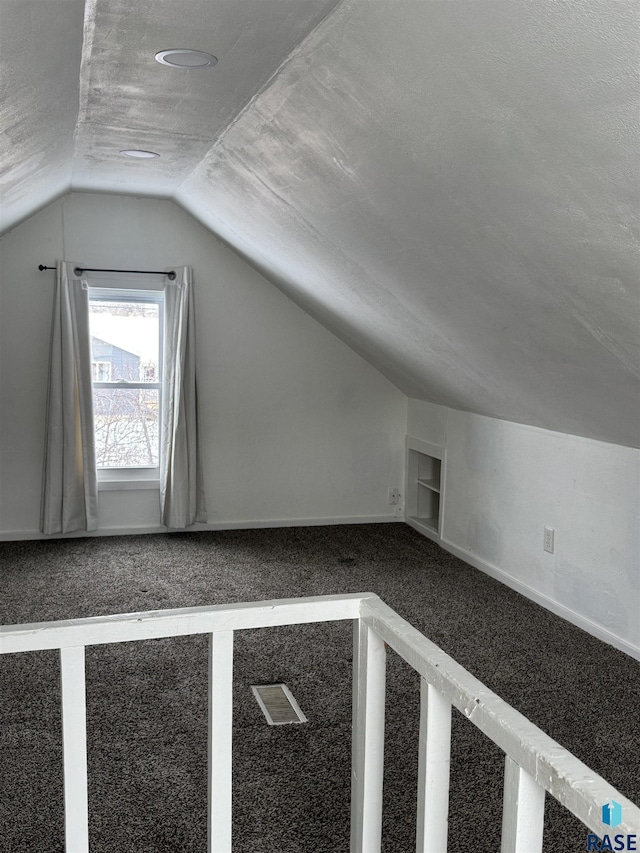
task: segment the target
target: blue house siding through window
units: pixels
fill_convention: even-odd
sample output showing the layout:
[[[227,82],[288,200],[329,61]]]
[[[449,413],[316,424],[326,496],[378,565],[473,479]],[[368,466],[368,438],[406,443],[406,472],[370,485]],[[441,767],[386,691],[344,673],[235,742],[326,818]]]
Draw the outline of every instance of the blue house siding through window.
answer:
[[[91,338],[93,369],[93,380],[98,381],[110,381],[114,382],[121,381],[138,382],[143,378],[140,374],[140,356],[95,337]],[[102,364],[108,364],[110,368],[107,376],[98,366]]]

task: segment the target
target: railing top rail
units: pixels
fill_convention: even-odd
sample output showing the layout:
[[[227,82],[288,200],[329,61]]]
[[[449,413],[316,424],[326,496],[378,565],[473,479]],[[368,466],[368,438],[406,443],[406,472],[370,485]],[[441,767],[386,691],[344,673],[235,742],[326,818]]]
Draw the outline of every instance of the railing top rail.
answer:
[[[568,751],[492,691],[378,598],[363,598],[360,618],[370,627],[415,670],[431,684],[547,791],[592,830],[602,832],[601,806],[614,798],[622,806],[623,822],[615,828],[616,833],[640,833],[640,809]]]
[[[0,654],[161,638],[219,631],[248,629],[315,622],[359,619],[361,601],[378,598],[372,593],[330,595],[235,604],[225,604],[94,617],[0,627]]]

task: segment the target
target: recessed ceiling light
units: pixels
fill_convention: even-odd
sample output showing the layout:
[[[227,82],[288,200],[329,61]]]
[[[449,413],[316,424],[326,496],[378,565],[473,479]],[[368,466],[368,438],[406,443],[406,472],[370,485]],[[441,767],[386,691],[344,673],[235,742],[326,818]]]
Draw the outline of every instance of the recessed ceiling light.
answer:
[[[156,158],[160,156],[159,154],[149,151],[133,149],[127,149],[125,150],[121,150],[120,154],[130,157],[143,159],[144,158]]]
[[[189,49],[171,49],[160,51],[155,55],[155,59],[161,64],[176,68],[187,69],[196,69],[208,67],[215,65],[218,61],[217,57],[201,51]]]

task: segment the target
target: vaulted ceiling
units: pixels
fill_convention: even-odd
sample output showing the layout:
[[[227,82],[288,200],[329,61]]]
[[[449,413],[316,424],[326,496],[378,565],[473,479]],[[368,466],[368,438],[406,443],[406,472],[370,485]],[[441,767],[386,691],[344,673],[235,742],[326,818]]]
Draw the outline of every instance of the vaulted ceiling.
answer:
[[[68,189],[129,193],[173,198],[411,396],[488,415],[636,446],[640,437],[640,330],[636,228],[638,223],[638,3],[624,0],[510,2],[506,0],[31,0],[0,0],[0,66],[4,89],[0,109],[0,222],[4,231]],[[173,70],[153,60],[158,49],[190,47],[217,55],[218,65],[198,71]],[[125,147],[159,152],[157,160],[133,161],[119,155]]]

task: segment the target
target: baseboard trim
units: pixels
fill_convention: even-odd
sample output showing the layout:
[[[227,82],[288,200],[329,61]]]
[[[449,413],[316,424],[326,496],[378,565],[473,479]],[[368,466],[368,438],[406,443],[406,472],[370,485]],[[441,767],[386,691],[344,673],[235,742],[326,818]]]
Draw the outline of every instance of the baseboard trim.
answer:
[[[636,660],[640,660],[640,648],[584,616],[549,597],[510,575],[506,572],[449,541],[441,538],[438,543],[447,551],[467,563],[511,588],[550,611],[606,643],[625,653]]]
[[[239,520],[203,523],[198,523],[184,529],[168,528],[162,525],[151,526],[107,527],[92,531],[75,531],[71,533],[46,535],[36,530],[0,532],[0,541],[17,541],[86,538],[103,536],[201,532],[243,529],[255,529],[289,527],[325,526],[379,523],[405,523],[403,518],[390,515],[378,516],[333,517],[321,518],[278,519],[266,520]]]

